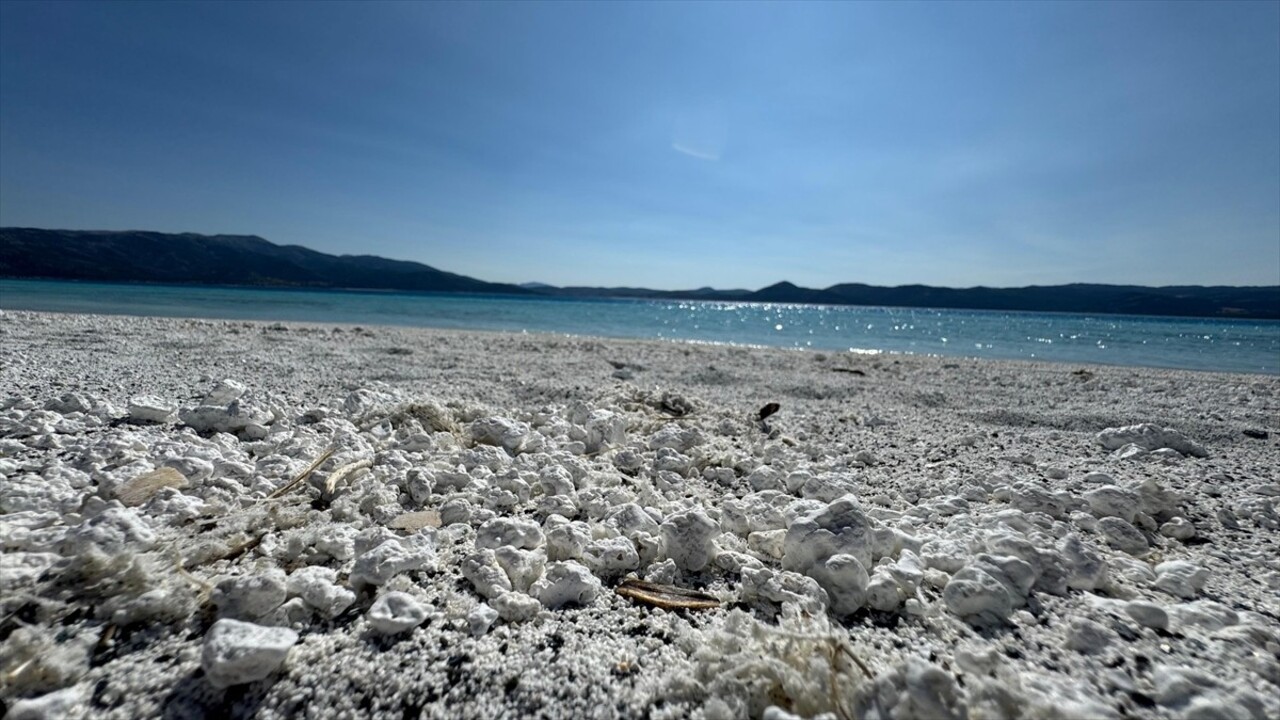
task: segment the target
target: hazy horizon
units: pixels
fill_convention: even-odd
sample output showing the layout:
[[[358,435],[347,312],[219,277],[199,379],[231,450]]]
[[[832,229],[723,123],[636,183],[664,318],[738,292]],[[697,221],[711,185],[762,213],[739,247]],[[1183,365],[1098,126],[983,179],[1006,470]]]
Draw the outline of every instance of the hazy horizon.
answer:
[[[492,282],[686,289],[701,287],[758,289],[784,280],[815,289],[837,284],[1017,287],[1074,283],[1269,286],[1280,282],[1280,3],[944,4],[185,4],[0,2],[0,226],[252,235],[326,252],[404,259]]]

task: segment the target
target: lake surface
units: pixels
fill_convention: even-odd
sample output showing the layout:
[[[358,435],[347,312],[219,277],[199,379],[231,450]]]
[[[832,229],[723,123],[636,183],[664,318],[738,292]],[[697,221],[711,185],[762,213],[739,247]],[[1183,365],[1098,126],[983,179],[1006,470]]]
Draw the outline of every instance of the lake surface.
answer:
[[[155,316],[406,326],[482,330],[542,332],[617,338],[663,339],[836,351],[919,354],[1280,374],[1280,321],[1168,318],[1137,316],[726,302],[537,298],[508,296],[257,289],[0,280],[0,309]]]

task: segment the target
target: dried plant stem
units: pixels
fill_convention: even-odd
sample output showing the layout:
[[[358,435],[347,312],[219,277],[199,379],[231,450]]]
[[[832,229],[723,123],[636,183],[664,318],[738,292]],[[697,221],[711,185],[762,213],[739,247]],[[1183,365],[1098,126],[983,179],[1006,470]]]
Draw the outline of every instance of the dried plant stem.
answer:
[[[303,482],[322,464],[330,458],[336,451],[336,446],[331,446],[319,456],[319,457],[287,484],[276,490],[265,498],[267,500],[272,500],[292,490]]]

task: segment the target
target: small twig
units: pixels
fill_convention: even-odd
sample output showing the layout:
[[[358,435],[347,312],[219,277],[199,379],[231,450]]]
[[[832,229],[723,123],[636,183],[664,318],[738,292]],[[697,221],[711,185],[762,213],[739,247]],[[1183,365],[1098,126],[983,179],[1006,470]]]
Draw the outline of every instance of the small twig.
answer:
[[[342,466],[334,470],[327,479],[325,485],[325,494],[331,496],[339,484],[349,476],[363,469],[369,468],[373,462],[371,458],[366,458]]]
[[[330,458],[336,451],[336,446],[331,446],[305,469],[295,477],[292,481],[273,492],[264,499],[268,500],[274,499],[290,491],[302,483],[322,464]]]

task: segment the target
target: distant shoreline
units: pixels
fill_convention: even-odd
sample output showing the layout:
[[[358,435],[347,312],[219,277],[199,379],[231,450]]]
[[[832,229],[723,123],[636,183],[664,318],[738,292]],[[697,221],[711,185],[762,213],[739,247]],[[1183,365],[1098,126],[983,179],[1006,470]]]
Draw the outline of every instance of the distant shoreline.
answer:
[[[299,246],[281,246],[256,236],[172,234],[137,231],[76,231],[29,228],[0,228],[0,278],[191,286],[424,293],[467,293],[530,297],[611,298],[998,311],[1201,318],[1280,319],[1280,286],[1176,286],[1154,287],[1075,283],[1063,285],[1010,288],[953,288],[913,285],[887,287],[845,282],[825,288],[806,288],[784,281],[757,290],[704,288],[670,291],[630,287],[561,287],[487,282],[418,263],[371,256],[331,255]]]
[[[1156,320],[1210,320],[1214,321],[1280,323],[1280,317],[1256,317],[1225,315],[1207,316],[1057,310],[1003,309],[936,306],[870,305],[794,301],[717,299],[702,297],[653,297],[622,295],[558,295],[534,293],[521,295],[492,292],[438,291],[348,287],[224,284],[168,282],[17,277],[0,274],[0,282],[65,283],[127,287],[196,288],[261,291],[336,293],[344,294],[425,297],[476,297],[500,299],[559,302],[625,302],[654,303],[683,302],[738,305],[773,305],[811,307],[880,309],[893,311],[960,312],[1077,316]],[[0,310],[4,299],[0,298]]]

